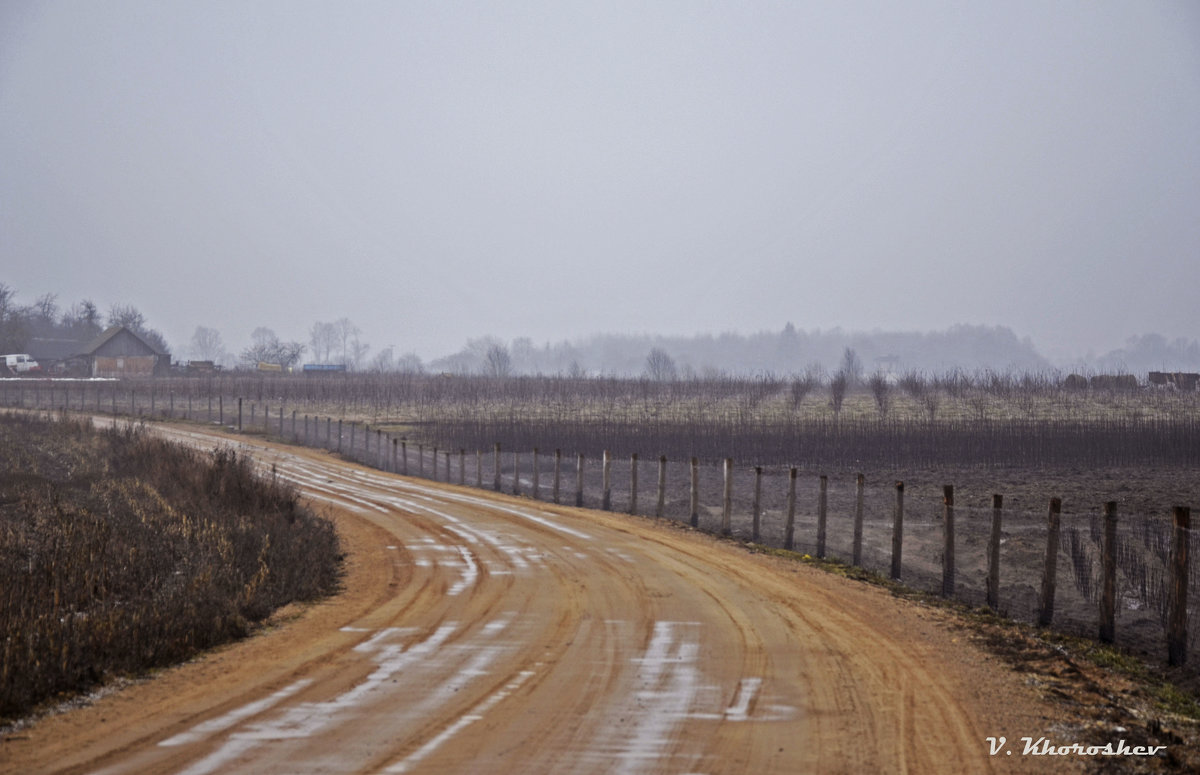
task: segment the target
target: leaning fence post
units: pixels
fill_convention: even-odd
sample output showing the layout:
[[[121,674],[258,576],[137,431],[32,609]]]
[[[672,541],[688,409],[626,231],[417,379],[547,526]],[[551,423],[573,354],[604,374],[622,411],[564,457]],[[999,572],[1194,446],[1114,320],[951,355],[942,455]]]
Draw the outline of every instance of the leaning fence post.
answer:
[[[1182,665],[1186,663],[1187,651],[1187,599],[1189,572],[1189,550],[1190,512],[1189,507],[1174,507],[1173,512],[1174,527],[1171,556],[1172,589],[1169,601],[1168,624],[1168,665]]]
[[[690,459],[690,525],[693,527],[699,527],[699,477],[698,460],[695,456]]]
[[[1038,625],[1043,626],[1048,626],[1052,623],[1055,599],[1056,575],[1060,530],[1061,499],[1056,497],[1050,499],[1048,516],[1047,545],[1042,587],[1039,602]]]
[[[494,491],[501,492],[501,446],[499,442],[494,443],[494,463],[493,470],[494,476],[493,487]]]
[[[988,568],[986,584],[986,600],[988,607],[995,611],[999,609],[999,568],[1000,560],[999,555],[1001,536],[1002,506],[1003,500],[1002,494],[993,494],[993,511],[991,525],[991,531],[988,544]]]
[[[631,484],[631,494],[630,499],[629,514],[633,515],[637,515],[638,497],[638,453],[632,453],[631,458],[630,480]]]
[[[755,479],[752,512],[752,524],[751,541],[756,544],[760,542],[761,504],[761,496],[762,466],[755,466]]]
[[[722,535],[731,535],[732,499],[733,475],[733,458],[726,458],[724,461],[724,485],[722,515],[721,530]]]
[[[611,458],[608,450],[604,450],[602,458],[602,510],[607,511],[611,510]]]
[[[582,507],[584,495],[584,457],[583,453],[578,453],[576,465],[576,482],[575,503],[576,507]]]
[[[954,489],[953,485],[944,485],[944,535],[942,597],[953,597],[955,588],[955,538]]]
[[[896,481],[895,486],[896,498],[894,516],[892,544],[891,579],[899,581],[901,578],[904,507],[904,481]]]
[[[852,564],[857,567],[862,567],[862,548],[865,478],[863,474],[859,473],[856,478],[856,496],[853,529]]]
[[[797,470],[794,466],[789,469],[789,479],[786,504],[786,515],[784,539],[784,549],[791,551],[794,547],[794,528],[796,497],[796,492]]]
[[[658,502],[654,506],[654,516],[661,518],[666,508],[667,500],[667,455],[659,455],[659,493]]]
[[[1100,606],[1099,640],[1105,643],[1113,643],[1115,639],[1116,583],[1116,548],[1117,502],[1111,501],[1104,504],[1104,525],[1102,545],[1102,590]]]
[[[827,475],[819,475],[819,482],[817,538],[816,557],[824,559],[826,555],[827,523],[827,501],[828,479]]]

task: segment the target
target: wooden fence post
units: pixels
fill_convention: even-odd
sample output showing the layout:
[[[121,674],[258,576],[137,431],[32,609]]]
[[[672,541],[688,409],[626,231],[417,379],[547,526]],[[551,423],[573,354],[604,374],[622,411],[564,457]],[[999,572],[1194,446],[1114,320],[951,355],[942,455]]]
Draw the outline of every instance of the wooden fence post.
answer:
[[[796,497],[797,468],[791,467],[789,470],[789,478],[786,505],[786,516],[784,538],[784,549],[789,551],[794,549],[794,528]]]
[[[638,454],[634,452],[631,456],[630,478],[631,486],[631,494],[630,499],[629,514],[633,515],[637,515],[638,499]]]
[[[512,494],[517,495],[521,495],[521,453],[512,449]]]
[[[1188,595],[1190,511],[1189,507],[1174,507],[1173,512],[1174,528],[1171,555],[1171,592],[1169,600],[1168,625],[1168,665],[1185,665],[1187,654],[1187,599]]]
[[[240,433],[243,428],[243,401],[242,397],[238,397],[238,411],[237,428]]]
[[[853,566],[862,567],[862,549],[863,527],[865,480],[865,476],[860,472],[856,477],[856,496],[853,529],[852,562]]]
[[[724,485],[721,530],[722,535],[731,535],[732,531],[731,527],[732,507],[733,471],[733,458],[725,458],[724,463]]]
[[[451,450],[444,450],[444,463],[445,477],[444,481],[447,483],[451,483],[451,457],[452,453]]]
[[[501,446],[499,442],[494,443],[494,474],[493,489],[497,492],[501,492]]]
[[[690,460],[690,525],[693,527],[699,527],[699,477],[698,458],[693,456]]]
[[[901,579],[904,508],[904,485],[903,481],[896,481],[895,486],[896,498],[894,516],[892,544],[891,573],[891,578],[898,581]]]
[[[657,487],[657,495],[655,517],[662,518],[665,512],[665,501],[666,479],[667,459],[665,455],[660,455],[659,460]]]
[[[402,437],[400,440],[401,456],[401,474],[407,476],[409,472],[408,467],[408,458],[406,437]]]
[[[607,511],[611,510],[611,458],[608,450],[604,450],[602,460],[602,510]]]
[[[399,440],[393,437],[391,441],[392,452],[391,473],[398,473],[398,456]]]
[[[1000,559],[999,555],[1001,536],[1002,508],[1003,498],[1001,494],[993,494],[993,509],[990,535],[988,545],[988,566],[986,586],[986,600],[988,607],[995,611],[999,609],[999,573]]]
[[[533,457],[532,484],[532,496],[534,500],[539,500],[539,448],[534,446],[532,451]]]
[[[1043,627],[1052,624],[1055,600],[1057,564],[1060,534],[1061,499],[1056,497],[1050,499],[1047,526],[1047,545],[1041,592],[1039,602],[1038,624]]]
[[[752,522],[751,541],[756,544],[760,542],[761,508],[761,496],[762,466],[759,465],[754,467],[755,475],[755,479],[752,512]]]
[[[944,485],[944,535],[943,564],[942,597],[950,598],[954,596],[956,567],[955,558],[955,538],[954,489],[953,485]]]
[[[827,529],[827,497],[828,479],[827,475],[819,475],[818,509],[817,540],[816,556],[821,559],[825,559],[826,553]]]
[[[561,448],[556,448],[554,454],[554,474],[552,492],[552,498],[554,504],[560,504],[561,467],[562,457]]]
[[[1117,502],[1111,501],[1104,504],[1104,524],[1102,544],[1102,588],[1100,606],[1099,639],[1105,643],[1113,643],[1115,639],[1116,587],[1116,548]]]
[[[327,415],[326,422],[326,440],[325,449],[332,449],[332,418]]]
[[[578,453],[576,465],[576,482],[575,503],[576,507],[582,507],[584,495],[584,457],[583,453]]]

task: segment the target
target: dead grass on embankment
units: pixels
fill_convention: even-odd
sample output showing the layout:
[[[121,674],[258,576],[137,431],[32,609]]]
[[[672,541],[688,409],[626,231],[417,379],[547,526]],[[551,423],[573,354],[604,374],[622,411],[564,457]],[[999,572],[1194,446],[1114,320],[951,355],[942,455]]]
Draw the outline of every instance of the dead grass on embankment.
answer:
[[[201,650],[241,637],[275,610],[291,602],[315,599],[336,590],[340,567],[338,540],[332,524],[303,508],[293,487],[255,474],[250,460],[230,450],[194,451],[157,438],[138,427],[98,430],[86,421],[0,414],[0,695],[0,723],[26,715],[42,704],[90,689],[114,677],[135,675],[189,658]]]

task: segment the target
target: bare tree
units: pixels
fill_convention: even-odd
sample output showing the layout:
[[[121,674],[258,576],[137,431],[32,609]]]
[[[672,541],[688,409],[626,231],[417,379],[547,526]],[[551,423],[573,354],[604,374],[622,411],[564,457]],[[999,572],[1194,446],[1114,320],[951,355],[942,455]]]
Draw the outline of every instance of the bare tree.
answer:
[[[192,336],[189,351],[190,355],[197,360],[217,361],[224,355],[225,350],[221,335],[216,329],[201,326],[197,326]]]
[[[810,365],[802,375],[793,379],[790,388],[792,407],[797,408],[801,405],[807,395],[821,383],[821,371],[819,365]]]
[[[107,323],[109,327],[118,326],[123,326],[135,332],[143,330],[146,324],[143,314],[131,305],[113,304],[109,308]]]
[[[281,342],[272,329],[265,327],[258,327],[251,334],[252,344],[243,350],[240,356],[241,362],[249,367],[260,363],[277,364],[286,369],[290,368],[298,362],[306,348],[300,342]]]
[[[863,366],[860,358],[854,348],[846,347],[843,353],[841,372],[845,375],[850,387],[854,387],[862,382]]]
[[[310,329],[310,343],[314,359],[319,363],[328,363],[333,352],[338,345],[339,339],[337,328],[334,324],[325,322],[316,321]]]
[[[410,352],[402,355],[396,360],[396,370],[404,374],[421,374],[425,372],[424,364],[420,356],[415,353]]]
[[[672,381],[677,379],[678,371],[674,360],[664,349],[655,347],[650,351],[646,358],[645,373],[648,378],[655,381]]]
[[[507,347],[501,344],[494,344],[488,348],[485,359],[485,372],[488,376],[497,377],[506,377],[510,375],[512,367],[512,361]]]
[[[876,371],[869,379],[868,384],[876,404],[880,419],[884,421],[887,417],[891,402],[891,386],[885,374]]]
[[[95,303],[87,299],[73,305],[62,314],[61,324],[69,333],[73,337],[81,341],[95,336],[101,332],[99,311]]]
[[[833,377],[830,382],[831,405],[834,412],[835,418],[839,418],[849,386],[849,378],[847,374],[844,370],[839,370]]]

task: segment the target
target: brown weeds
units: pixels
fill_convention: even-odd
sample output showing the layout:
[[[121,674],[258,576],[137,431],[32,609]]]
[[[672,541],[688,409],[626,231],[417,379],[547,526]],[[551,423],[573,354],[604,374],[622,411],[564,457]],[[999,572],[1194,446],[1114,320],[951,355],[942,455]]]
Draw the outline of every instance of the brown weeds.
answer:
[[[132,674],[186,659],[197,651],[242,636],[279,606],[328,594],[336,587],[339,561],[337,538],[331,523],[304,510],[291,486],[255,475],[249,460],[223,448],[206,453],[175,446],[136,428],[99,431],[82,422],[5,415],[0,422],[0,718],[12,718],[57,695],[85,690],[113,675]]]

